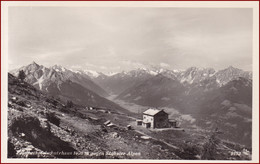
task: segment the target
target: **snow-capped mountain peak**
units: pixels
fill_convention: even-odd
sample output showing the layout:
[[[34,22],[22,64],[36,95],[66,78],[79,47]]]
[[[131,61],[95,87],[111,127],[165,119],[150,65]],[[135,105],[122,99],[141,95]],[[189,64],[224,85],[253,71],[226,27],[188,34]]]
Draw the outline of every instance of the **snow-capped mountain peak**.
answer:
[[[215,74],[215,70],[212,68],[203,68],[191,67],[186,70],[181,72],[178,76],[180,80],[182,83],[186,82],[190,84],[194,83],[195,81],[195,83],[205,80],[207,78],[211,77]]]
[[[96,78],[101,75],[100,74],[100,73],[96,71],[90,70],[84,70],[83,72],[89,76],[92,77]]]
[[[55,65],[50,68],[54,69],[56,72],[67,72],[65,71],[69,70],[64,67],[60,65]]]
[[[104,74],[107,76],[112,76],[118,74],[118,72],[109,72]]]
[[[82,74],[75,73],[75,71],[70,70],[64,67],[59,65],[55,65],[51,67],[47,68],[39,65],[34,62],[34,63],[30,64],[19,69],[14,72],[13,71],[13,75],[18,76],[20,70],[24,71],[26,75],[26,77],[25,81],[32,84],[33,85],[43,91],[50,92],[57,92],[61,91],[61,87],[65,85],[71,85],[71,83],[79,85],[92,91],[98,94],[98,95],[102,95],[107,96],[107,94],[105,90],[100,87],[91,80],[89,76],[87,76],[84,71]]]
[[[68,69],[71,70],[69,71],[79,74],[83,74],[83,71],[79,70]]]

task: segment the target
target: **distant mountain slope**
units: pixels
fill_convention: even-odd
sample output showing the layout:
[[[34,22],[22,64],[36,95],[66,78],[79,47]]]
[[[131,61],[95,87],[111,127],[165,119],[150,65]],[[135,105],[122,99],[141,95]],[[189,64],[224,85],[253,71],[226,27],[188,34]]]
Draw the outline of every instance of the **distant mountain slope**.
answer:
[[[250,72],[241,70],[230,66],[225,69],[217,71],[212,68],[203,68],[191,67],[185,70],[179,71],[181,70],[170,70],[158,67],[155,67],[151,69],[145,69],[147,68],[132,70],[127,72],[125,71],[110,76],[100,73],[96,76],[91,76],[92,80],[103,88],[108,92],[112,94],[118,95],[124,92],[130,88],[137,85],[146,80],[159,74],[163,75],[166,77],[171,78],[178,81],[187,87],[195,86],[204,83],[203,85],[207,85],[207,81],[219,87],[226,84],[231,81],[239,77],[243,77],[247,79],[252,79],[252,73]]]
[[[168,102],[174,103],[178,103],[184,93],[185,88],[184,87],[178,80],[174,80],[173,76],[170,78],[160,74],[159,74],[154,77],[150,78],[147,80],[135,86],[131,87],[122,93],[117,97],[117,99],[121,99],[126,101],[128,102],[132,102],[141,105],[157,107],[164,106],[168,106],[166,105],[170,103]]]
[[[231,140],[251,147],[252,110],[252,81],[253,80],[241,77],[236,78],[221,86],[219,84],[214,76],[190,84],[188,83],[181,83],[174,78],[169,78],[159,74],[135,86],[131,87],[119,95],[117,98],[124,101],[140,105],[154,107],[168,107],[173,108],[181,113],[190,115],[197,120],[194,124],[198,125],[207,129],[213,129],[217,127],[224,133],[223,136],[224,139]]]
[[[240,70],[242,69],[235,68],[231,66],[227,68],[219,71],[214,75],[217,77],[218,84],[219,82],[222,85],[226,84],[230,81],[235,79],[239,77],[242,77],[248,79],[252,79],[252,74],[251,72]]]
[[[250,107],[252,107],[252,80],[240,77],[236,79],[229,82],[225,85],[221,87],[218,89],[208,92],[205,93],[205,98],[202,102],[202,104],[200,108],[201,112],[205,113],[209,112],[210,113],[214,113],[221,108],[223,101],[227,100],[231,102],[232,103],[244,104]]]
[[[71,100],[75,103],[80,105],[89,106],[102,107],[120,111],[128,112],[118,105],[100,96],[92,91],[96,88],[90,88],[93,90],[90,90],[79,84],[91,82],[88,84],[96,86],[92,81],[88,81],[83,77],[78,76],[78,75],[62,67],[55,66],[49,69],[45,67],[39,65],[35,63],[29,65],[18,70],[16,70],[14,74],[18,75],[19,70],[24,70],[26,77],[25,81],[26,81],[42,91],[59,98],[64,101]],[[81,82],[81,77],[83,79]]]
[[[251,139],[252,135],[252,80],[240,77],[236,79],[229,82],[225,85],[216,90],[205,93],[204,98],[200,100],[200,103],[198,107],[198,112],[197,118],[200,117],[201,122],[198,124],[204,127],[209,127],[213,125],[213,124],[219,128],[224,132],[223,138],[230,140],[247,145],[247,146],[251,147],[252,141]]]
[[[124,112],[128,112],[123,108],[116,104],[106,99],[87,89],[80,85],[69,80],[66,81],[61,83],[57,87],[56,83],[50,83],[50,84],[47,88],[47,90],[49,90],[48,94],[63,101],[65,105],[67,100],[72,100],[75,104],[94,107],[105,108],[109,109],[113,111]],[[38,96],[39,94],[44,95],[43,92],[32,86],[29,83],[25,82],[22,85],[21,89],[23,89],[23,92],[27,92],[32,93],[32,89],[34,91],[32,95]],[[17,78],[10,74],[8,74],[9,86],[8,86],[10,91],[15,89],[17,87],[13,87],[12,84],[19,84],[20,86],[20,82],[17,79]],[[28,90],[25,89],[28,88]]]
[[[184,97],[179,99],[186,99],[188,104],[192,101],[196,101],[200,97],[204,97],[205,93],[213,90],[216,92],[217,89],[236,79],[240,77],[250,80],[252,79],[252,73],[235,68],[231,67],[223,70],[217,71],[211,68],[201,68],[191,67],[184,71],[158,70],[154,70],[155,74],[148,74],[151,76],[145,80],[138,80],[138,78],[143,76],[134,76],[137,77],[136,82],[126,86],[126,89],[122,93],[118,95],[118,99],[126,100],[134,103],[138,103],[140,101],[135,101],[135,97],[131,96],[133,97],[123,98],[127,95],[132,95],[134,91],[137,93],[133,94],[138,96],[139,92],[144,89],[148,91],[156,87],[161,89],[164,85],[159,82],[151,82],[155,86],[148,85],[144,82],[147,80],[153,81],[155,79],[151,78],[156,76],[161,75],[166,78],[172,79],[172,81],[176,83],[176,80],[184,86],[183,93],[182,95],[187,95]],[[146,95],[150,97],[154,94],[148,93],[140,93],[143,94],[142,98],[145,99]],[[157,90],[161,93],[156,93],[161,95],[165,94],[167,98],[168,91],[161,91]],[[129,76],[130,72],[125,72],[126,76]],[[170,104],[172,101],[168,101],[170,106],[175,106]],[[140,75],[140,70],[135,70],[135,72],[139,72]],[[160,103],[157,103],[156,106],[160,106]],[[116,75],[121,77],[121,73]],[[172,104],[176,104],[175,100]],[[149,105],[148,101],[145,105]],[[169,96],[168,100],[172,99]],[[163,105],[168,106],[167,103]],[[172,96],[176,96],[173,93]],[[143,88],[139,86],[140,84]],[[177,93],[175,94],[180,96]],[[185,98],[186,97],[190,99]],[[153,103],[155,102],[150,102]]]
[[[177,75],[177,77],[181,83],[186,83],[190,84],[197,83],[204,80],[209,78],[213,76],[215,72],[216,71],[212,68],[201,68],[191,67],[186,70],[181,72]]]
[[[56,65],[50,68],[47,68],[43,66],[38,65],[38,64],[34,62],[17,70],[11,71],[12,75],[18,76],[19,71],[22,70],[25,72],[26,76],[25,82],[26,81],[43,91],[48,92],[52,92],[48,86],[56,84],[58,88],[64,82],[68,80],[77,83],[90,90],[100,95],[101,96],[108,96],[108,95],[104,89],[103,89],[97,85],[86,75],[82,75],[78,73],[73,72],[61,66]]]
[[[102,97],[91,91],[76,83],[69,80],[68,80],[64,82],[58,88],[57,85],[50,85],[51,95],[53,95],[59,97],[63,100],[65,101],[68,100],[72,100],[74,103],[87,106],[97,107],[101,107],[119,111],[123,111],[125,112],[127,111],[118,105]]]
[[[58,66],[56,65],[51,68],[57,71],[57,72],[62,73],[64,77],[66,77],[65,79],[71,80],[71,81],[81,85],[86,88],[96,93],[101,96],[105,97],[108,96],[108,93],[102,88],[93,82],[90,77],[86,74],[82,73],[76,73],[61,66]]]
[[[203,112],[206,112],[206,105],[201,104],[208,104],[210,107],[207,108],[211,109],[214,104],[219,104],[226,99],[230,100],[237,103],[247,104],[248,106],[252,106],[252,81],[253,80],[241,77],[235,78],[235,75],[227,84],[220,86],[217,81],[217,77],[213,75],[206,78],[201,78],[201,80],[197,80],[195,81],[194,77],[191,84],[185,82],[181,83],[174,75],[169,78],[163,74],[159,74],[146,80],[142,82],[138,83],[127,89],[116,97],[116,99],[120,99],[129,102],[147,106],[158,107],[178,107],[182,112],[189,113],[196,113],[203,109]]]
[[[34,100],[42,98],[46,98],[47,96],[42,92],[37,89],[28,83],[27,82],[23,82],[19,81],[16,77],[9,73],[8,74],[8,93],[10,94],[14,94],[27,97],[32,100]]]
[[[138,69],[139,70],[135,70],[128,72],[123,72],[110,76],[103,75],[99,77],[93,79],[94,83],[95,82],[106,90],[112,94],[116,94],[117,95],[121,93],[125,90],[132,86],[148,79],[153,76],[144,70]]]

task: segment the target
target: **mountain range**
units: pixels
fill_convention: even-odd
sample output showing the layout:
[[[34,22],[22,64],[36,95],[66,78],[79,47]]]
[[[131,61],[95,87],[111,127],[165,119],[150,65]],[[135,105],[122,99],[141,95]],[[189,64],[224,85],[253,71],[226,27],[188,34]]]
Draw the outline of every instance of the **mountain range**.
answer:
[[[190,115],[196,119],[196,124],[205,128],[212,128],[213,124],[225,131],[224,138],[231,139],[237,142],[250,146],[251,142],[251,138],[252,110],[252,72],[245,71],[231,66],[225,69],[217,71],[212,68],[203,68],[191,67],[185,70],[171,70],[163,68],[156,68],[148,69],[144,68],[107,75],[99,72],[84,70],[72,70],[56,65],[49,68],[39,65],[35,62],[16,70],[10,71],[14,76],[18,76],[20,70],[24,71],[26,75],[25,81],[31,84],[42,91],[59,98],[64,101],[71,100],[75,103],[86,106],[93,106],[109,108],[124,111],[126,110],[114,102],[106,98],[110,95],[113,95],[114,99],[143,106],[162,108],[166,107],[175,109],[181,113]],[[244,133],[244,137],[239,135]]]
[[[187,105],[186,101],[190,102],[206,95],[212,92],[216,92],[227,85],[231,82],[240,78],[240,80],[252,80],[252,73],[235,68],[231,66],[222,70],[216,71],[212,68],[201,68],[191,67],[186,70],[181,71],[155,67],[151,69],[141,68],[127,72],[125,71],[111,75],[106,75],[99,72],[85,70],[73,70],[67,69],[61,66],[55,65],[49,68],[42,66],[34,62],[17,70],[10,71],[13,75],[18,76],[19,71],[22,70],[26,73],[26,81],[41,90],[56,96],[58,95],[62,95],[62,97],[84,97],[93,97],[93,95],[102,97],[106,97],[110,95],[116,95],[116,99],[120,99],[125,101],[147,106],[158,107],[170,106],[179,108],[181,104],[185,101],[185,105]],[[89,102],[93,103],[96,99],[89,98]],[[74,93],[75,90],[80,90],[81,92],[78,91]],[[184,108],[180,110],[188,110]],[[88,96],[83,95],[88,93]]]
[[[186,86],[193,85],[208,81],[215,82],[218,87],[222,86],[235,79],[239,77],[243,77],[247,79],[252,79],[252,73],[248,71],[244,71],[240,69],[231,66],[225,69],[217,71],[212,68],[201,68],[191,67],[185,70],[172,70],[161,68],[156,67],[151,69],[141,68],[133,70],[127,72],[125,71],[114,74],[109,76],[102,73],[98,73],[97,76],[90,76],[91,79],[97,84],[106,90],[108,93],[118,95],[131,87],[136,86],[141,83],[159,74],[171,79],[176,80]]]
[[[49,68],[45,67],[34,62],[32,62],[32,63],[19,69],[11,71],[10,73],[16,76],[17,76],[20,70],[24,71],[26,75],[26,81],[32,84],[37,88],[41,90],[48,90],[48,85],[49,87],[52,83],[56,83],[58,90],[59,88],[61,83],[66,81],[69,80],[73,82],[77,83],[83,86],[88,89],[93,91],[101,96],[107,96],[108,94],[102,88],[97,85],[91,80],[89,76],[85,75],[85,76],[81,74],[73,72],[72,71],[61,66],[55,65]]]
[[[31,84],[38,89],[51,95],[59,98],[65,102],[69,100],[77,104],[86,106],[103,107],[121,110],[125,110],[123,108],[116,104],[108,100],[104,97],[108,95],[105,91],[91,80],[87,75],[73,72],[61,66],[56,65],[49,68],[43,66],[34,62],[17,70],[10,71],[10,73],[18,77],[19,71],[23,70],[26,76],[25,81]]]
[[[156,107],[165,106],[175,107],[179,108],[178,104],[190,102],[194,100],[197,101],[198,97],[203,97],[212,92],[217,92],[223,88],[228,86],[235,80],[242,81],[240,80],[248,81],[252,81],[252,75],[250,72],[246,72],[236,68],[230,67],[226,69],[222,70],[216,72],[213,68],[200,69],[195,67],[191,67],[185,71],[177,72],[170,71],[168,70],[164,70],[157,74],[151,77],[147,77],[150,75],[146,72],[141,75],[142,78],[137,78],[140,80],[131,81],[131,85],[117,96],[117,99],[120,99],[142,105],[148,106],[152,106]],[[124,76],[120,79],[130,78],[131,74]],[[250,90],[251,86],[246,87]],[[109,80],[114,77],[108,77]],[[100,83],[100,87],[104,85]],[[191,100],[187,100],[188,97]]]

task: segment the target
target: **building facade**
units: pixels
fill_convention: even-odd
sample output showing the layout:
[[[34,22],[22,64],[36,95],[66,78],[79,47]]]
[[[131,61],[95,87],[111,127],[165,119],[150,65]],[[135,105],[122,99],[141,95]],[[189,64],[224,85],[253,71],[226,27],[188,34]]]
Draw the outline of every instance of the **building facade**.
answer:
[[[165,128],[169,127],[169,123],[168,114],[163,110],[153,109],[149,109],[144,112],[143,113],[143,123],[142,125],[146,128]]]

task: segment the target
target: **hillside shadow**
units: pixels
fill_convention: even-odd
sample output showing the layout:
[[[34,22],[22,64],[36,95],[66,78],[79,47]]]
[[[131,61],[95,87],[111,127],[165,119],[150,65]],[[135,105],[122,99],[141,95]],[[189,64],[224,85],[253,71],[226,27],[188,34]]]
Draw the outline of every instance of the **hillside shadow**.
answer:
[[[49,152],[52,155],[58,158],[75,158],[74,152],[76,151],[72,146],[71,144],[62,140],[51,132],[49,128],[45,128],[41,127],[40,122],[36,117],[28,116],[22,116],[13,120],[11,127],[10,125],[10,130],[12,134],[18,137],[21,137],[20,134],[24,134],[22,138],[23,139],[32,143],[33,146],[45,152]]]

